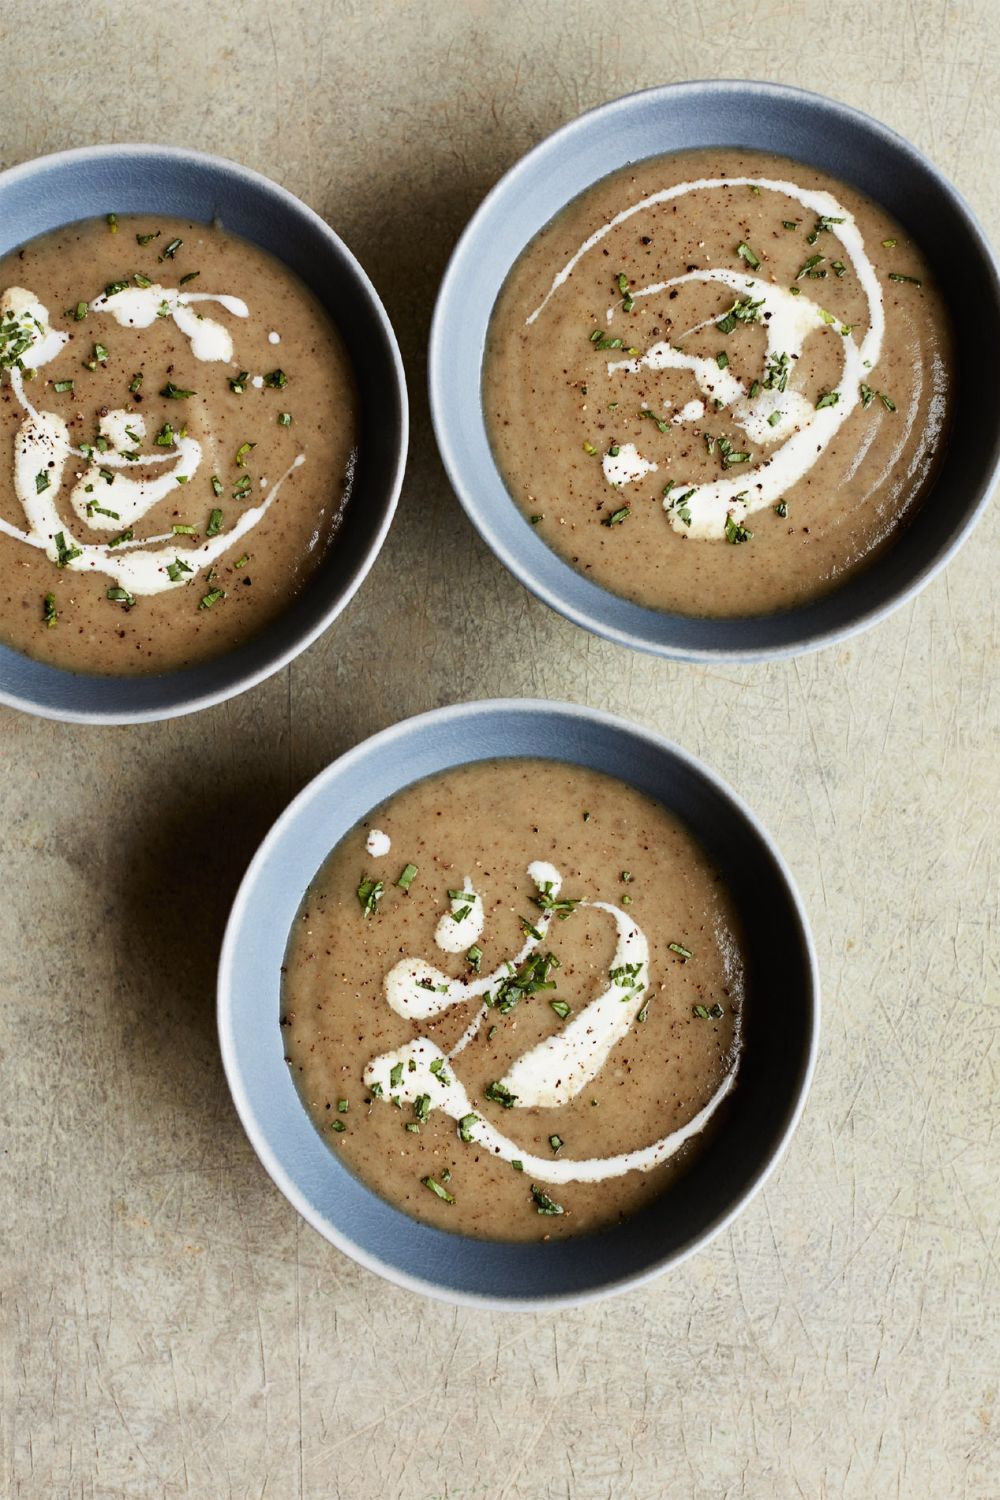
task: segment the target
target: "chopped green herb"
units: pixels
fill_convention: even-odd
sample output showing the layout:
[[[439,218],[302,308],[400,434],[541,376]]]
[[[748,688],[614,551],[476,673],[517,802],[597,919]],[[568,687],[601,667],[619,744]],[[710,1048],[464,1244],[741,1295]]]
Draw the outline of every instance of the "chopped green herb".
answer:
[[[431,1103],[430,1094],[420,1094],[414,1099],[413,1104],[415,1114],[420,1123],[426,1123],[429,1118]]]
[[[369,1092],[372,1097],[377,1098],[382,1098],[384,1092],[382,1086],[377,1082],[373,1082],[370,1086]]]
[[[134,531],[130,528],[111,538],[107,544],[109,548],[115,548],[134,539]]]
[[[896,406],[889,396],[883,392],[879,391],[878,394],[879,399],[888,411],[893,412],[897,410]]]
[[[535,525],[539,524],[544,518],[542,514],[535,514],[530,517],[530,524]]]
[[[193,271],[186,274],[180,278],[179,285],[184,285],[189,283],[200,276],[200,271]]]
[[[875,397],[875,392],[871,387],[864,383],[860,383],[859,388],[861,402],[863,409],[867,409],[872,403]]]
[[[143,373],[137,372],[133,377],[130,383],[129,388],[130,393],[137,394],[140,392],[143,381]]]
[[[223,512],[217,508],[212,508],[206,528],[206,537],[213,537],[217,535],[221,532],[223,524]]]
[[[183,243],[181,239],[177,238],[170,241],[164,249],[163,258],[174,258],[177,252]]]
[[[602,351],[609,349],[622,347],[622,341],[620,337],[609,337],[599,329],[595,329],[589,336],[590,340],[595,346],[597,350]]]
[[[564,1211],[563,1206],[555,1202],[537,1185],[532,1184],[531,1191],[537,1207],[537,1213],[545,1215],[561,1215]]]
[[[571,1013],[571,1007],[568,1003],[558,1000],[550,1000],[549,1004],[552,1010],[563,1020],[567,1019]]]
[[[767,420],[769,426],[774,427],[781,421],[782,415],[782,411],[775,409],[769,416]]]
[[[249,372],[244,370],[238,373],[238,375],[229,379],[228,383],[233,393],[240,394],[245,392],[247,382],[249,378]]]
[[[154,239],[160,236],[160,230],[155,232],[144,234],[136,234],[136,239],[138,244],[143,247],[147,245]]]
[[[616,444],[612,444],[609,448],[608,455],[612,457],[617,457],[620,452],[620,446]]]
[[[193,390],[177,387],[172,382],[168,381],[164,387],[160,390],[160,395],[166,398],[176,400],[188,399],[197,393]]]
[[[349,1102],[345,1097],[337,1100],[337,1108],[339,1113],[346,1113],[349,1109]]]
[[[466,961],[470,969],[477,973],[481,972],[480,971],[482,956],[482,951],[477,945],[473,945],[466,953]]]
[[[121,603],[127,610],[135,605],[135,597],[125,588],[118,586],[108,587],[106,592],[106,596],[109,601]]]
[[[682,960],[686,961],[693,957],[692,952],[682,945],[671,941],[667,946],[669,950],[679,956]]]
[[[469,1112],[458,1120],[458,1130],[460,1138],[464,1143],[473,1140],[472,1129],[475,1124],[479,1123],[480,1117],[474,1113]]]
[[[88,308],[87,302],[83,301],[79,301],[76,305],[73,316],[76,321],[81,321],[87,316]]]
[[[894,272],[890,272],[888,278],[891,282],[912,284],[918,287],[922,287],[922,282],[919,278],[909,275]]]
[[[709,1012],[707,1008],[700,1004],[697,1004],[692,1007],[692,1012],[694,1016],[700,1019],[709,1019]]]
[[[639,1011],[636,1018],[639,1023],[644,1023],[648,1017],[648,1002]]]
[[[817,410],[819,410],[836,405],[839,401],[839,392],[833,391],[821,393],[815,404]]]
[[[744,543],[752,539],[754,533],[736,520],[730,513],[726,518],[725,527],[726,540],[734,545]]]
[[[243,568],[249,560],[249,555],[245,553],[234,563],[234,568]]]
[[[748,244],[741,242],[737,247],[737,255],[742,259],[754,270],[759,269],[761,264],[760,260]]]
[[[554,1155],[558,1153],[563,1146],[564,1142],[558,1134],[554,1134],[549,1136],[549,1143]]]
[[[789,373],[789,357],[787,353],[781,353],[776,355],[769,356],[765,368],[765,376],[764,385],[765,389],[775,389],[782,393],[786,390]]]
[[[122,292],[129,289],[129,282],[126,280],[116,280],[105,285],[104,292],[104,297],[109,298]]]
[[[799,222],[786,220],[781,223],[786,230],[797,230],[799,226]]]
[[[225,590],[216,588],[204,595],[199,602],[199,609],[207,609],[212,608],[218,602],[226,597]]]
[[[416,1122],[407,1122],[403,1125],[405,1130],[410,1133],[420,1133],[420,1125]]]
[[[445,1070],[445,1063],[443,1058],[435,1058],[430,1062],[429,1067],[430,1071],[442,1085],[448,1085],[452,1080]]]
[[[291,426],[292,421],[291,413],[283,412],[278,415],[277,421],[278,425],[285,427]]]
[[[356,894],[362,909],[363,917],[368,918],[374,914],[384,893],[384,883],[379,880],[372,880],[365,876],[358,885]]]
[[[184,535],[197,535],[196,528],[192,525],[184,523],[173,524],[171,529],[173,534]]]
[[[57,551],[57,566],[63,568],[70,562],[82,555],[82,549],[75,546],[67,546],[64,533],[61,531],[56,533],[53,540]]]
[[[152,280],[141,273],[133,273],[133,279],[136,285],[141,288],[150,288],[153,284]]]
[[[401,1061],[393,1065],[390,1071],[390,1087],[396,1089],[400,1087],[402,1083],[404,1068]]]
[[[541,940],[543,933],[537,928],[526,918],[521,918],[521,929],[523,934],[537,940]]]
[[[508,1109],[513,1108],[517,1101],[517,1096],[513,1094],[501,1083],[496,1081],[491,1083],[484,1089],[484,1096]]]
[[[807,237],[808,244],[815,244],[820,233],[832,230],[834,226],[844,222],[843,217],[835,217],[823,215],[818,218],[812,231]]]
[[[54,628],[58,619],[55,596],[53,593],[45,593],[43,600],[43,621],[48,628]]]
[[[221,481],[217,475],[213,474],[211,477],[211,486],[214,494],[218,496],[223,493],[224,487]]]
[[[796,274],[796,282],[804,277],[815,279],[825,277],[826,272],[817,270],[825,258],[822,254],[816,254],[807,259]]]
[[[512,1169],[518,1172],[523,1172],[523,1162],[518,1159],[512,1159],[511,1164]]]
[[[726,334],[733,332],[737,323],[755,323],[761,321],[760,310],[764,304],[764,299],[754,300],[748,297],[736,301],[716,324],[717,330]]]
[[[53,388],[56,393],[72,393],[74,389],[74,381],[70,379],[53,382]]]
[[[781,518],[786,518],[788,514],[788,506],[786,501],[782,500],[775,505],[774,508],[775,514]]]
[[[396,886],[408,892],[412,883],[418,872],[418,868],[415,864],[407,863],[404,867],[396,882]]]
[[[264,380],[265,385],[271,388],[282,388],[286,386],[288,382],[287,376],[284,371],[279,368],[265,375]]]
[[[634,305],[634,301],[630,292],[629,280],[624,273],[619,273],[616,279],[616,283],[619,290],[623,297],[623,311],[626,313],[632,312]]]
[[[235,455],[235,462],[238,467],[245,467],[247,459],[251,451],[255,448],[256,444],[248,441],[241,444]]]
[[[846,274],[846,267],[842,261],[838,260],[831,261],[831,268],[839,279]]]
[[[629,505],[624,505],[602,519],[601,525],[609,528],[621,524],[628,518],[631,513]]]
[[[729,357],[726,351],[719,351],[715,356],[717,365],[721,369],[726,369],[729,365]]]
[[[669,424],[648,407],[643,407],[641,414],[653,420],[661,433],[665,433],[669,431]]]
[[[47,471],[43,470],[37,473],[35,477],[35,482],[36,494],[40,494],[46,490],[51,486],[51,478]]]
[[[117,233],[119,227],[117,215],[113,212],[106,215],[106,222],[111,233]]]
[[[171,582],[180,582],[185,574],[191,574],[193,570],[188,564],[181,559],[175,557],[174,561],[167,566],[166,571]]]
[[[339,1119],[334,1119],[329,1124],[329,1129],[337,1133],[342,1133],[346,1131],[346,1123]]]
[[[560,920],[564,920],[577,908],[582,898],[566,898],[559,900],[555,898],[551,881],[546,881],[542,885],[537,896],[533,898],[535,904],[544,911],[555,914]]]
[[[233,498],[239,500],[245,500],[250,494],[252,487],[252,482],[250,477],[247,473],[239,479],[232,492]]]

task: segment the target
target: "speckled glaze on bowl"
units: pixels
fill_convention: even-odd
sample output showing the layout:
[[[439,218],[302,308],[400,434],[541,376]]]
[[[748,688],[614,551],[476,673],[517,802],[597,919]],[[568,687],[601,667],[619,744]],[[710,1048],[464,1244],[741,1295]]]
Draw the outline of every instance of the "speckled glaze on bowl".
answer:
[[[656,611],[615,596],[577,572],[546,545],[512,501],[492,457],[481,402],[481,369],[486,331],[496,298],[511,266],[534,235],[567,203],[604,176],[638,159],[698,147],[752,148],[801,160],[852,184],[880,202],[914,235],[939,281],[954,322],[957,370],[980,368],[982,349],[1000,341],[1000,274],[995,254],[969,208],[940,172],[908,142],[861,112],[813,94],[769,83],[704,81],[665,86],[616,100],[565,125],[522,158],[488,194],[461,237],[441,285],[430,337],[429,385],[433,422],[443,461],[463,507],[488,545],[520,581],[568,619],[616,642],[682,661],[763,660],[818,649],[873,625],[909,599],[936,575],[966,538],[985,505],[1000,468],[1000,390],[992,380],[963,382],[950,443],[931,492],[880,558],[834,591],[808,604],[767,616],[709,620]]]
[[[266,679],[307,647],[341,612],[362,582],[382,545],[397,503],[407,451],[408,417],[405,378],[395,336],[375,289],[351,252],[318,215],[279,185],[235,163],[193,151],[149,145],[108,145],[73,150],[30,161],[0,174],[0,255],[41,234],[77,220],[106,214],[155,213],[223,224],[278,257],[307,284],[328,312],[344,340],[358,384],[360,399],[359,459],[353,494],[333,546],[300,595],[263,631],[226,654],[185,669],[147,676],[117,677],[78,674],[34,661],[0,643],[0,702],[46,717],[81,722],[120,723],[164,719],[218,704]]]
[[[284,812],[261,845],[237,894],[224,939],[219,971],[218,1020],[223,1061],[237,1110],[262,1163],[282,1192],[315,1229],[355,1260],[396,1283],[448,1301],[519,1308],[582,1302],[636,1286],[682,1261],[724,1228],[752,1197],[774,1167],[800,1116],[814,1066],[818,1035],[819,983],[811,938],[800,898],[779,853],[749,809],[706,767],[658,735],[621,719],[575,705],[513,700],[458,705],[402,722],[355,747],[315,778]],[[608,772],[658,798],[686,822],[721,869],[745,924],[748,949],[746,1048],[728,1116],[718,1132],[669,1191],[621,1225],[594,1235],[536,1244],[483,1241],[448,1233],[417,1222],[370,1191],[342,1165],[306,1114],[286,1063],[279,1024],[280,972],[289,931],[307,887],[334,844],[381,801],[420,778],[469,761],[512,756],[546,757]]]

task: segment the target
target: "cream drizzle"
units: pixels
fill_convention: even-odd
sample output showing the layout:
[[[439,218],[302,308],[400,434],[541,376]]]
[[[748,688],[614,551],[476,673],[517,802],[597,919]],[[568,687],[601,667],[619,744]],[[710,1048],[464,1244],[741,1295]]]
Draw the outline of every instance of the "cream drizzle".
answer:
[[[735,1082],[738,1066],[736,1062],[705,1106],[682,1127],[647,1145],[606,1159],[540,1158],[528,1153],[483,1118],[467,1121],[475,1113],[466,1089],[449,1069],[490,1012],[484,1005],[448,1056],[433,1042],[421,1036],[368,1062],[363,1072],[364,1084],[381,1090],[380,1096],[412,1103],[422,1094],[457,1122],[464,1120],[476,1143],[506,1161],[520,1161],[528,1174],[548,1183],[597,1182],[635,1170],[648,1171],[664,1161],[704,1128]],[[639,1014],[649,985],[649,952],[646,937],[628,913],[606,902],[587,903],[611,916],[617,927],[617,943],[605,989],[562,1029],[534,1047],[514,1063],[501,1083],[516,1097],[512,1107],[558,1107],[568,1102],[597,1076],[617,1042],[623,1039]],[[415,1020],[431,1019],[452,1006],[484,995],[515,970],[545,938],[553,914],[544,911],[535,925],[538,937],[530,937],[517,955],[490,973],[468,982],[455,981],[421,959],[404,959],[390,970],[384,982],[386,1000],[397,1013]],[[559,870],[546,861],[530,864],[528,873],[537,888],[557,897],[563,883]],[[471,879],[464,886],[472,894]]]
[[[481,937],[485,922],[483,903],[480,895],[475,892],[470,878],[466,876],[461,891],[450,897],[450,910],[441,916],[436,928],[435,935],[436,946],[449,953],[463,953]]]
[[[14,488],[28,524],[27,532],[0,517],[0,532],[41,551],[65,571],[102,573],[133,595],[146,596],[185,586],[242,539],[257,525],[277,498],[287,477],[306,460],[300,453],[256,505],[244,510],[234,526],[196,546],[180,546],[173,532],[121,542],[116,547],[79,540],[61,518],[58,505],[66,465],[72,456],[86,458],[86,468],[76,476],[67,498],[78,519],[89,527],[122,532],[175,489],[181,476],[191,481],[202,459],[201,445],[192,438],[178,438],[168,453],[140,453],[136,460],[124,456],[139,449],[126,428],[140,441],[146,433],[143,417],[120,409],[104,414],[99,427],[112,447],[90,458],[72,445],[66,423],[59,414],[36,410],[25,393],[23,372],[14,366],[10,371],[12,389],[26,415],[15,437]],[[232,357],[232,342],[226,328],[189,310],[190,302],[215,301],[237,316],[248,316],[247,304],[237,297],[209,294],[185,294],[155,285],[99,297],[90,304],[94,312],[109,311],[122,326],[149,327],[162,301],[166,301],[177,327],[190,338],[195,358],[213,361]],[[47,308],[28,290],[11,286],[0,296],[0,316],[18,319],[35,340],[23,359],[37,369],[57,357],[69,336],[51,329]],[[168,472],[136,479],[120,470],[173,463]],[[175,559],[183,562],[187,571],[172,579],[166,570]],[[111,485],[100,475],[100,469],[115,471]],[[38,476],[44,473],[50,482],[39,492]],[[94,505],[115,512],[115,516],[103,516]],[[150,550],[167,541],[174,547]]]
[[[851,330],[844,331],[808,297],[742,272],[722,269],[690,272],[631,292],[632,301],[693,280],[715,281],[742,296],[765,301],[768,355],[787,353],[792,367],[807,334],[819,330],[840,340],[844,356],[837,404],[817,410],[789,385],[784,393],[762,389],[754,399],[730,369],[720,370],[714,359],[693,357],[665,343],[657,343],[641,357],[608,363],[608,373],[673,368],[690,370],[704,395],[720,400],[751,440],[761,445],[787,440],[758,466],[696,487],[683,503],[690,525],[679,514],[676,499],[669,497],[663,502],[673,529],[694,539],[723,540],[729,516],[738,522],[775,502],[806,475],[860,402],[860,386],[881,357],[884,328],[884,307],[881,287],[854,217],[827,191],[803,189],[788,181],[758,177],[731,177],[684,182],[650,195],[617,214],[584,242],[555,276],[543,300],[525,321],[532,325],[583,257],[614,229],[642,210],[694,191],[744,186],[765,189],[792,198],[821,217],[842,219],[826,232],[838,239],[864,291],[869,307],[869,327],[859,343]],[[648,470],[640,470],[641,454],[630,465],[634,478],[608,479],[614,484],[637,482]],[[678,480],[671,495],[682,495],[692,487]],[[680,415],[680,420],[696,420],[690,402]],[[776,410],[781,416],[772,429],[766,419]],[[719,314],[696,327],[719,320]]]

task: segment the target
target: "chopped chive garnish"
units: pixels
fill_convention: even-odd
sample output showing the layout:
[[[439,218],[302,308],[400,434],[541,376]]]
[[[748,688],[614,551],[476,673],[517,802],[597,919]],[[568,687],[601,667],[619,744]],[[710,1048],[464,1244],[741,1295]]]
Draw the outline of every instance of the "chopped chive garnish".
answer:
[[[106,215],[106,222],[111,233],[117,233],[119,228],[117,215],[113,212]]]
[[[760,260],[751,248],[746,242],[740,242],[737,247],[737,254],[742,259],[754,270],[759,269],[761,264]]]
[[[334,1119],[329,1124],[329,1128],[336,1133],[343,1133],[347,1129],[345,1122],[339,1119]]]
[[[362,909],[363,917],[368,918],[374,914],[384,893],[384,883],[379,880],[372,880],[365,876],[358,885],[356,894]]]
[[[700,1019],[709,1019],[709,1012],[707,1008],[701,1004],[697,1004],[692,1007],[692,1012],[694,1016]]]
[[[433,1177],[428,1175],[421,1179],[422,1184],[435,1194],[439,1198],[445,1202],[450,1204],[454,1204],[456,1200],[452,1194],[440,1183]]]
[[[160,231],[144,234],[136,234],[137,243],[141,246],[147,246],[154,238],[159,237]]]
[[[88,308],[87,302],[83,301],[79,301],[76,305],[73,316],[76,321],[81,321],[87,316]]]
[[[183,243],[179,237],[170,241],[164,249],[163,258],[174,258],[177,252]]]
[[[819,410],[836,405],[839,401],[839,392],[833,391],[821,393],[815,404],[816,410]]]
[[[137,286],[144,289],[153,286],[152,280],[141,273],[133,273],[133,280]]]
[[[211,486],[214,494],[218,496],[223,493],[224,487],[221,481],[217,475],[213,474],[211,477]]]
[[[74,389],[74,380],[68,379],[54,382],[53,388],[56,393],[72,393]]]
[[[550,1198],[541,1188],[532,1183],[531,1190],[539,1214],[548,1215],[561,1215],[564,1211],[563,1207]]]
[[[143,381],[143,373],[137,372],[133,377],[129,385],[129,392],[136,395],[140,392]]]
[[[619,273],[616,279],[616,283],[619,291],[623,297],[623,310],[627,313],[632,311],[634,304],[630,291],[629,281],[625,273]]]
[[[249,555],[245,553],[234,563],[235,568],[243,568],[249,560]]]
[[[287,385],[287,376],[284,371],[279,368],[265,375],[264,380],[265,385],[271,388],[282,388]]]
[[[811,244],[815,244],[820,233],[830,231],[834,226],[844,222],[843,217],[834,217],[825,215],[821,215],[818,219],[812,231],[807,237],[807,243]]]
[[[185,285],[200,276],[200,271],[193,271],[186,274],[180,278],[179,285]]]
[[[817,254],[808,258],[800,268],[795,277],[796,282],[804,277],[815,278],[825,276],[825,272],[818,271],[817,269],[825,258],[822,254]]]
[[[160,390],[160,395],[166,398],[177,400],[188,399],[197,393],[193,390],[177,387],[172,382],[168,381],[164,387]]]
[[[407,863],[404,867],[396,882],[396,886],[407,892],[418,872],[418,867],[412,863]]]
[[[608,528],[621,524],[628,518],[631,513],[629,505],[624,505],[602,519],[601,524]]]
[[[893,238],[885,238],[881,243],[884,248],[894,248],[898,242]]]
[[[173,524],[171,529],[173,534],[182,535],[197,535],[196,528],[192,525],[184,523]]]
[[[228,382],[231,390],[237,394],[241,394],[245,392],[247,382],[249,378],[249,372],[244,370],[238,373],[238,375],[230,378]]]
[[[774,507],[775,514],[781,518],[787,517],[788,513],[788,506],[786,501],[782,500],[777,503]]]
[[[61,568],[82,555],[82,549],[75,546],[67,546],[64,533],[61,531],[56,533],[53,540],[57,551],[57,566]]]
[[[349,1102],[345,1097],[337,1100],[337,1110],[341,1113],[346,1113],[349,1109]]]
[[[55,596],[53,593],[45,593],[43,600],[43,621],[48,628],[54,628],[58,619]]]
[[[466,952],[466,961],[470,969],[474,972],[478,973],[480,972],[482,957],[482,950],[478,945],[474,945]]]
[[[786,220],[782,222],[783,227],[788,230],[796,230],[799,226],[798,221],[792,221]]]
[[[221,589],[216,588],[204,595],[199,602],[199,609],[208,609],[213,607],[216,603],[225,598],[225,591]]]
[[[513,1108],[517,1101],[517,1096],[511,1093],[501,1082],[493,1081],[484,1089],[484,1096],[508,1109]]]
[[[895,412],[897,408],[894,402],[883,392],[879,391],[878,394],[879,399],[888,411]]]
[[[558,1154],[564,1143],[561,1137],[557,1133],[549,1136],[550,1147],[554,1154]]]
[[[598,451],[596,447],[588,441],[584,441],[582,446],[584,451],[590,456],[594,456]]]
[[[890,272],[888,278],[891,282],[912,284],[918,287],[922,287],[922,282],[919,278],[909,275],[894,272]]]
[[[104,292],[104,297],[109,298],[122,292],[129,289],[129,282],[126,280],[116,280],[105,285]]]
[[[397,1090],[402,1084],[404,1068],[401,1060],[390,1068],[390,1087]]]
[[[285,427],[291,426],[292,421],[291,413],[283,412],[278,415],[277,421],[278,425]]]
[[[671,941],[667,946],[669,950],[677,955],[686,961],[692,957],[692,952],[682,945]]]
[[[179,558],[175,557],[174,561],[167,565],[166,572],[171,582],[180,582],[185,574],[190,574],[194,570],[185,562]]]
[[[222,529],[223,523],[223,514],[220,508],[212,508],[206,528],[206,537],[213,537],[219,534]]]
[[[38,472],[35,477],[35,484],[36,494],[40,494],[46,490],[51,486],[51,479],[47,471],[43,470]]]
[[[131,608],[135,603],[135,597],[125,588],[118,586],[112,586],[107,589],[106,596],[109,601],[121,603],[127,608]]]
[[[465,1142],[470,1142],[473,1138],[472,1133],[472,1127],[479,1122],[480,1117],[474,1113],[468,1113],[462,1117],[458,1122],[458,1128],[460,1139]]]
[[[530,518],[530,524],[535,525],[539,524],[545,517],[539,513],[537,514],[533,514]]]
[[[429,1094],[420,1094],[415,1099],[413,1103],[414,1111],[420,1123],[427,1123],[430,1113],[431,1102]]]
[[[115,548],[134,539],[134,531],[130,528],[123,531],[110,539],[107,544],[109,548]]]
[[[571,1007],[568,1003],[558,1000],[550,1000],[549,1003],[552,1010],[563,1020],[567,1019],[571,1012]]]
[[[721,369],[726,369],[729,365],[729,357],[726,351],[719,351],[715,356],[717,365]]]
[[[731,514],[726,516],[725,529],[726,540],[734,545],[744,543],[752,539],[754,533],[743,525],[737,522]]]
[[[247,459],[251,451],[255,448],[256,444],[248,441],[241,444],[235,455],[235,464],[240,467],[245,467]]]

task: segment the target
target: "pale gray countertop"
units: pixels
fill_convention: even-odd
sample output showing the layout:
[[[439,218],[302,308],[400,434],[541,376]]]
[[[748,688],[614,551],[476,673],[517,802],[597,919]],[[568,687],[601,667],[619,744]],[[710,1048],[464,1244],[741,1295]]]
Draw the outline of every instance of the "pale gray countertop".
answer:
[[[434,451],[424,392],[424,350],[434,292],[454,238],[484,191],[528,146],[583,108],[653,82],[713,75],[769,78],[815,88],[869,110],[930,152],[1000,238],[1000,12],[994,3],[678,0],[670,6],[585,3],[97,3],[9,0],[0,10],[0,153],[4,166],[66,146],[117,140],[172,142],[226,154],[279,180],[331,220],[368,268],[396,324],[411,380],[415,437],[399,516],[381,558],[349,611],[294,667],[224,708],[157,727],[82,729],[0,712],[4,798],[0,965],[2,976],[2,1493],[20,1499],[133,1497],[532,1500],[536,1497],[985,1500],[997,1496],[997,1122],[996,979],[997,515],[992,513],[946,574],[891,620],[843,649],[766,667],[701,669],[649,660],[583,634],[531,599],[480,545],[452,496]],[[650,723],[704,758],[750,800],[783,846],[812,914],[826,993],[821,1059],[803,1124],[781,1168],[744,1216],[703,1254],[644,1292],[557,1316],[489,1314],[427,1303],[360,1270],[302,1224],[259,1167],[230,1106],[213,1035],[214,965],[227,906],[250,852],[286,800],[337,753],[399,717],[465,697],[511,694],[573,698]]]

